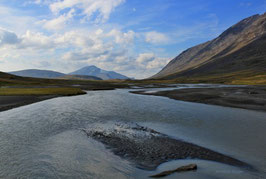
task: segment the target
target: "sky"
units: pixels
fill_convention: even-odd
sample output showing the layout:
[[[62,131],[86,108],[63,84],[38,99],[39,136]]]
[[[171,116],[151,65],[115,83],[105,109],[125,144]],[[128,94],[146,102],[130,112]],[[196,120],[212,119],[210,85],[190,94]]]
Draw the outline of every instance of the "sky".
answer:
[[[85,66],[94,65],[106,70],[115,71],[137,79],[149,77],[160,71],[169,61],[188,48],[212,39],[237,22],[252,15],[265,13],[266,9],[266,0],[143,0],[0,0],[0,70],[5,72],[26,69],[43,69],[69,73]]]

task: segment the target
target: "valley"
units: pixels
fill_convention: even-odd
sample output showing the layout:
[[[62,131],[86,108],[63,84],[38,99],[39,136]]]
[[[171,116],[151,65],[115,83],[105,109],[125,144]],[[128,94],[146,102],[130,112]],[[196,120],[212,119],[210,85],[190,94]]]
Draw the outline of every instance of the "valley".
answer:
[[[172,173],[166,178],[195,178],[199,179],[214,178],[266,178],[265,150],[266,106],[266,13],[251,16],[242,20],[221,33],[218,37],[187,49],[174,58],[157,73],[146,78],[135,79],[114,71],[109,71],[89,64],[89,60],[80,63],[66,62],[79,67],[84,66],[74,71],[65,73],[44,69],[27,69],[16,71],[0,72],[0,178],[146,178],[165,171],[176,171],[183,166],[194,166],[195,172]],[[71,36],[77,32],[73,31],[64,37],[57,39],[54,44],[67,40],[78,46],[75,51],[81,50],[80,45],[92,45],[94,50],[87,53],[87,47],[82,49],[82,54],[66,53],[63,57],[67,62],[68,58],[82,57],[82,62],[87,56],[99,59],[101,65],[114,55],[111,66],[124,60],[122,68],[113,68],[130,75],[128,63],[133,57],[122,57],[127,51],[122,50],[111,54],[100,49],[102,41],[98,39],[85,42],[85,36],[73,40]],[[150,70],[167,58],[157,58],[151,52],[137,56],[130,69],[138,70],[138,64],[141,70],[135,72],[146,74],[145,70]],[[133,32],[123,33],[113,30],[108,34],[102,35],[103,30],[99,29],[94,35],[100,35],[106,40],[116,33],[124,38],[114,38],[115,43],[134,48],[126,43],[135,35]],[[22,40],[16,40],[15,36],[0,29],[0,40],[8,41],[10,46],[15,43],[30,43]],[[152,37],[157,35],[157,40],[170,40],[156,32],[151,32]],[[63,14],[60,18],[72,18],[72,10],[67,14]],[[156,40],[150,37],[145,40],[158,45]],[[92,55],[95,51],[104,53],[98,56]],[[112,45],[108,44],[108,49],[117,50]],[[157,52],[165,53],[155,45]],[[49,41],[45,38],[42,43]],[[145,35],[140,33],[138,37]]]

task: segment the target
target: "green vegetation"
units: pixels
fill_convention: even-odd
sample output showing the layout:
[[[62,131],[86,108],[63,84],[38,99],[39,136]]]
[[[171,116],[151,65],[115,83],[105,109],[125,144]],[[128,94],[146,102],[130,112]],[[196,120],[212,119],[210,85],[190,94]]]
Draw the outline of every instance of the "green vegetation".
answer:
[[[251,77],[236,79],[232,81],[232,84],[242,84],[257,85],[266,85],[266,73],[264,74],[259,74]]]
[[[254,72],[246,70],[247,71],[241,71],[229,73],[220,74],[216,74],[200,75],[187,76],[178,77],[174,79],[169,80],[171,79],[150,80],[130,81],[126,81],[129,83],[133,83],[137,85],[156,84],[196,84],[200,83],[211,84],[223,84],[244,85],[266,85],[266,72]]]
[[[73,80],[51,79],[30,78],[15,76],[0,72],[0,95],[73,95],[84,94],[83,90],[106,90],[118,88],[127,88],[131,85],[145,86],[153,84],[159,87],[159,86],[163,87],[169,84],[199,83],[220,84],[233,84],[256,85],[266,85],[266,72],[257,72],[251,71],[245,70],[247,71],[241,71],[229,73],[225,73],[202,75],[195,75],[187,77],[186,76],[178,77],[174,79],[146,80],[110,80],[106,81],[102,80]]]
[[[58,95],[67,96],[76,95],[85,94],[87,93],[78,88],[0,88],[0,96],[13,96],[20,95],[18,96],[25,95]]]
[[[26,77],[22,77],[0,72],[0,95],[76,95],[86,93],[81,90],[109,90],[117,88],[124,88],[128,87],[128,83],[123,83],[118,80],[109,81],[95,80],[76,80],[54,79],[30,78]]]
[[[49,86],[56,85],[66,85],[79,84],[83,84],[84,82],[84,80],[72,80],[54,79],[47,79],[37,78],[23,77],[12,75],[7,74],[5,73],[1,73],[0,71],[0,86],[36,86],[34,85],[42,86],[46,86],[51,85]],[[97,81],[91,80],[92,83],[94,83]]]

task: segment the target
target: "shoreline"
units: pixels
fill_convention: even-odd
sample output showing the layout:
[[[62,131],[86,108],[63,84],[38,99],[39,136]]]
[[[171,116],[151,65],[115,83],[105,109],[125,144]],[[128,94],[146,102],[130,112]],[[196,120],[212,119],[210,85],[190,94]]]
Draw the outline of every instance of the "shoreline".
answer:
[[[19,107],[35,103],[50,99],[58,97],[63,97],[59,95],[46,95],[44,96],[0,96],[0,112],[6,111]]]
[[[30,94],[24,95],[20,94],[14,95],[0,95],[0,112],[6,111],[15,108],[35,103],[54,98],[59,97],[70,96],[74,96],[86,94],[87,93],[83,91],[96,91],[109,90],[122,89],[126,87],[123,85],[87,85],[81,84],[83,85],[61,86],[60,85],[54,86],[42,86],[38,85],[32,86],[7,86],[7,88],[12,89],[16,89],[20,88],[25,89],[39,89],[37,88],[43,89],[52,88],[52,89],[68,87],[66,88],[76,88],[81,90],[83,92],[80,92],[75,94],[68,93],[70,94],[59,94],[61,93],[56,94],[38,95]],[[154,85],[150,86],[144,85],[140,85],[142,89],[143,88],[149,88],[160,87],[164,86],[165,87],[169,87],[169,85]],[[134,89],[131,87],[125,86],[130,89]]]
[[[193,102],[214,105],[229,107],[260,111],[266,112],[266,86],[247,86],[245,87],[230,87],[208,88],[191,88],[170,90],[160,91],[149,93],[149,90],[131,91],[129,93],[144,95],[151,95],[156,96],[167,97],[171,99],[179,100],[189,102]],[[20,95],[0,96],[0,112],[6,111],[15,108],[35,103],[54,98],[58,97],[69,96],[74,96],[72,95],[65,95],[55,94],[53,95]],[[92,87],[82,86],[81,90],[114,90],[115,88],[100,87],[98,88]],[[77,95],[83,95],[81,94],[74,94]]]
[[[2,112],[10,110],[19,107],[35,103],[54,98],[60,97],[75,96],[82,95],[86,94],[86,90],[96,91],[101,90],[112,90],[117,89],[112,86],[97,86],[91,85],[93,86],[87,85],[78,85],[79,89],[72,86],[31,86],[27,87],[23,86],[12,86],[7,88],[12,89],[38,89],[36,90],[43,89],[48,89],[48,88],[52,89],[69,88],[73,89],[77,89],[77,93],[76,91],[72,91],[64,93],[64,91],[58,91],[54,93],[49,94],[33,94],[35,93],[29,94],[24,94],[4,95],[0,95],[0,112]]]
[[[130,91],[130,93],[144,95],[149,95],[167,97],[171,99],[179,100],[189,102],[193,102],[206,104],[222,106],[227,107],[231,107],[266,112],[266,86],[248,86],[246,87],[230,87],[208,88],[197,88],[177,89],[173,90],[159,91],[151,93],[148,93],[148,90],[144,91]]]

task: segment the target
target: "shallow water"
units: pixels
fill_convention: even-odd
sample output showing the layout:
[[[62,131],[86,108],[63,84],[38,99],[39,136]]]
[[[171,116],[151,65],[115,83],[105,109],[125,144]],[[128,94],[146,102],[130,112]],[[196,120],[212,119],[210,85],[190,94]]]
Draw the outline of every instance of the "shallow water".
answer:
[[[164,97],[138,95],[128,93],[129,90],[116,90],[114,91],[89,91],[87,95],[57,98],[6,111],[0,113],[0,178],[145,178],[162,170],[175,168],[188,163],[197,163],[199,167],[198,171],[171,175],[167,178],[174,178],[178,176],[182,178],[205,178],[209,177],[216,178],[266,178],[266,142],[265,138],[266,118],[266,113],[241,109],[223,107],[172,100]],[[112,123],[133,122],[156,130],[176,138],[188,141],[231,156],[255,166],[258,172],[251,171],[218,163],[199,160],[179,160],[166,163],[158,167],[157,171],[146,171],[138,169],[131,163],[114,155],[102,144],[87,137],[83,130],[95,125],[100,126],[107,122]]]

